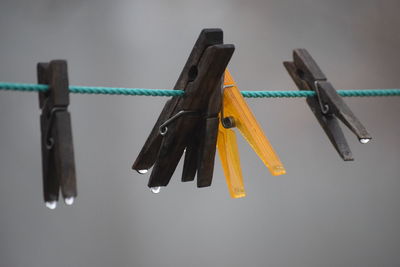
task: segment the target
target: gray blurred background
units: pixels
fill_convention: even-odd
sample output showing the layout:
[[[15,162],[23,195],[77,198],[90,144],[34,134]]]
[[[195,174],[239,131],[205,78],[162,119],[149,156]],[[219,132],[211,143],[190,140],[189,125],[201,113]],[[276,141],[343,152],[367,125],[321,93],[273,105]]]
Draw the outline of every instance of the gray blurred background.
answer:
[[[54,212],[44,207],[42,199],[40,138],[38,98],[36,93],[3,92],[0,97],[0,266],[12,267],[83,266],[400,266],[400,126],[399,122],[400,98],[346,98],[347,103],[375,138],[367,145],[361,145],[346,127],[345,132],[355,158],[355,162],[343,162],[333,148],[303,99],[249,99],[248,102],[287,169],[287,175],[273,178],[244,140],[239,136],[239,147],[247,194],[245,199],[230,199],[218,157],[212,187],[198,190],[194,183],[180,183],[181,164],[176,172],[169,186],[156,196],[147,189],[148,174],[143,176],[131,170],[131,166],[164,104],[167,98],[81,95],[71,95],[71,109],[79,195],[74,206],[68,207],[61,203]],[[201,29],[218,26],[224,30],[225,42],[235,44],[236,50],[229,66],[234,77],[242,90],[295,90],[295,86],[282,65],[282,61],[291,59],[292,48],[306,47],[337,89],[400,88],[400,15],[400,2],[396,0],[345,0],[195,1],[122,1],[0,0],[0,81],[36,83],[36,62],[54,59],[68,59],[71,85],[85,85],[156,88],[172,88]]]

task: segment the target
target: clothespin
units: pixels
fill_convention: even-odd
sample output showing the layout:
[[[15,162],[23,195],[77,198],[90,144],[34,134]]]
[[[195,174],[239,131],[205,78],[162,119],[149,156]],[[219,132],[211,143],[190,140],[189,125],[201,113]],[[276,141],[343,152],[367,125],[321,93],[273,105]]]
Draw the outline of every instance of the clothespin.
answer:
[[[218,149],[228,187],[231,197],[236,198],[244,197],[245,194],[239,156],[235,134],[232,128],[236,126],[250,145],[270,171],[272,175],[281,175],[286,173],[286,172],[279,158],[272,147],[255,117],[246,103],[229,71],[226,69],[225,74],[223,94],[223,102],[221,112],[221,122],[219,126],[218,139]]]
[[[309,53],[304,49],[296,49],[293,53],[293,62],[284,62],[284,65],[297,86],[300,90],[312,90],[316,92],[316,96],[306,98],[306,100],[309,106],[332,143],[342,158],[346,161],[354,160],[351,152],[337,119],[339,119],[356,135],[361,143],[367,143],[372,138],[365,128],[338,94]]]
[[[144,145],[132,167],[140,173],[145,173],[154,165],[148,184],[154,193],[158,193],[161,186],[166,186],[169,182],[181,157],[186,149],[182,180],[185,181],[192,180],[197,172],[198,187],[210,186],[212,180],[218,125],[218,116],[221,105],[221,90],[223,73],[234,51],[234,45],[223,44],[223,32],[219,29],[204,29],[198,38],[176,84],[174,89],[186,91],[184,97],[174,97],[167,102]]]
[[[48,91],[39,93],[39,105],[42,112],[40,117],[41,127],[42,162],[43,176],[43,184],[44,200],[48,208],[52,209],[56,208],[60,189],[66,205],[72,205],[77,195],[76,179],[73,148],[72,138],[71,121],[70,115],[67,109],[69,104],[69,90],[67,68],[67,62],[63,60],[55,60],[48,63],[41,63],[37,64],[38,83],[50,85]]]

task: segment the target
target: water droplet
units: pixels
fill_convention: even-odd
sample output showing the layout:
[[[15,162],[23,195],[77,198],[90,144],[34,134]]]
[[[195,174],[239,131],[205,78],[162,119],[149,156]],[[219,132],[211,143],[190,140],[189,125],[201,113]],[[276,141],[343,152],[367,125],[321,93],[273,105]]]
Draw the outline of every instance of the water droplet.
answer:
[[[57,202],[55,201],[49,201],[51,202],[47,202],[45,203],[46,207],[52,210],[54,210],[57,206]]]
[[[74,197],[67,197],[69,198],[65,198],[64,201],[66,205],[72,205],[74,202]]]
[[[143,170],[139,170],[137,171],[141,174],[145,174],[149,171],[146,169],[141,169]]]
[[[150,189],[152,193],[158,194],[161,190],[161,187],[151,187]]]
[[[359,139],[359,141],[363,144],[369,143],[368,142],[372,139],[365,138],[363,139]]]

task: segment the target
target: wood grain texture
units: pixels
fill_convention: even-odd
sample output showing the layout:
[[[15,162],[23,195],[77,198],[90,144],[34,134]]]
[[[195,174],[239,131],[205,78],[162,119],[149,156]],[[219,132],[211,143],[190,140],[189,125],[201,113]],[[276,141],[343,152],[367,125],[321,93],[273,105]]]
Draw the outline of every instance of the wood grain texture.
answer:
[[[162,137],[159,133],[159,128],[161,124],[171,117],[176,110],[177,103],[181,97],[173,97],[165,105],[149,135],[138,156],[133,164],[132,169],[139,171],[140,170],[147,170],[152,167],[156,160],[162,141]],[[212,45],[223,43],[223,33],[221,29],[204,29],[200,34],[178,79],[174,87],[174,90],[186,90],[188,84],[196,75],[197,66],[206,48]]]
[[[39,93],[39,105],[42,111],[40,119],[41,125],[42,168],[43,172],[43,192],[45,202],[58,201],[60,188],[64,198],[77,197],[76,175],[72,136],[71,121],[71,117],[67,109],[69,102],[69,87],[66,61],[60,60],[55,60],[48,63],[41,63],[37,64],[38,83],[49,85],[49,91]]]
[[[187,85],[186,91],[186,96],[181,98],[178,102],[175,110],[172,116],[181,110],[193,110],[197,111],[201,114],[205,113],[208,106],[209,99],[211,94],[218,86],[224,71],[233,53],[234,49],[233,45],[214,45],[207,48],[197,67],[198,74],[195,80]],[[163,186],[167,185],[184,151],[193,132],[198,124],[196,119],[186,120],[185,117],[181,117],[169,126],[168,133],[164,136],[159,153],[149,180],[149,187]]]

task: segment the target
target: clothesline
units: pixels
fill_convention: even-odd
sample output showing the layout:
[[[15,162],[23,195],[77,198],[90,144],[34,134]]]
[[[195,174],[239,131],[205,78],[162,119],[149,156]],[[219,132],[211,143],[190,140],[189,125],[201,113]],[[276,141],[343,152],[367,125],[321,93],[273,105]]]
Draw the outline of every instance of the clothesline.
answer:
[[[93,94],[116,95],[147,96],[184,96],[184,90],[158,89],[132,88],[101,87],[87,86],[69,86],[70,93],[83,94]],[[314,91],[270,91],[241,91],[242,95],[247,98],[297,98],[313,96],[316,95]],[[338,94],[344,97],[369,97],[392,96],[400,96],[400,89],[359,89],[353,90],[337,90]],[[48,85],[23,83],[16,83],[0,82],[0,90],[9,91],[40,92],[48,91]]]

